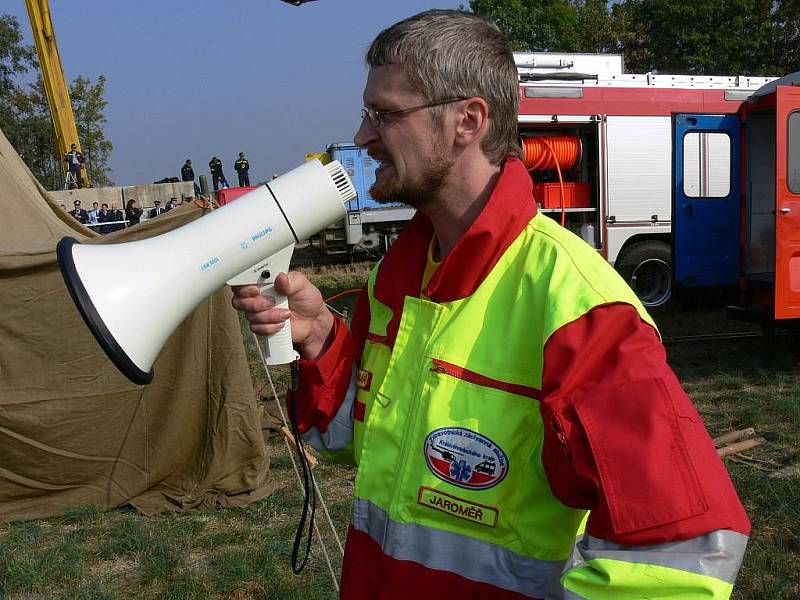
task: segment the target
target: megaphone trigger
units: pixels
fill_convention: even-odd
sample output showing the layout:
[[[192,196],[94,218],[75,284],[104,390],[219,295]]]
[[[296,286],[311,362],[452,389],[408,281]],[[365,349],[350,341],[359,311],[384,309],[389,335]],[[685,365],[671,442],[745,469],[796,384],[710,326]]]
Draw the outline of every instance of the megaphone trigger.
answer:
[[[274,308],[289,309],[288,298],[279,294],[275,289],[275,280],[280,273],[288,272],[292,255],[294,250],[294,243],[277,252],[265,260],[249,268],[227,282],[230,286],[249,285],[258,285],[262,295],[272,297],[275,302]],[[284,326],[279,332],[262,338],[262,343],[265,360],[268,366],[292,363],[299,358],[299,354],[295,351],[292,343],[291,322],[287,320]]]

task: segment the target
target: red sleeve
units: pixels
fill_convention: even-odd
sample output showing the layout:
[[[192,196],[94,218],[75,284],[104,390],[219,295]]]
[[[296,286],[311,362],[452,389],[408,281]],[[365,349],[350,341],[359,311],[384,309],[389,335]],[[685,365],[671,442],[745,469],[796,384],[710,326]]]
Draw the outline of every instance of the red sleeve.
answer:
[[[552,491],[565,505],[592,510],[586,529],[593,536],[621,544],[646,545],[689,539],[721,528],[749,534],[750,525],[725,468],[696,409],[666,362],[666,352],[656,333],[629,304],[615,304],[598,307],[555,332],[545,345],[541,408],[545,432],[543,462]]]
[[[336,414],[345,396],[351,379],[353,364],[357,363],[362,351],[369,324],[369,304],[365,287],[359,296],[350,330],[340,317],[335,317],[333,339],[323,354],[315,360],[300,359],[300,373],[297,393],[287,396],[287,403],[297,402],[298,429],[303,433],[314,427],[325,433],[329,423]]]

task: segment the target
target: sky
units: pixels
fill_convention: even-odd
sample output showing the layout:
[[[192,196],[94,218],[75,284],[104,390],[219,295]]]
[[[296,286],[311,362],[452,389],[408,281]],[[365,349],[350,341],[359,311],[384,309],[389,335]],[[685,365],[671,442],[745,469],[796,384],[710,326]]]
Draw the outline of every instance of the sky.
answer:
[[[306,153],[323,151],[330,143],[351,141],[360,120],[361,97],[367,73],[363,60],[368,45],[380,30],[403,18],[431,8],[460,8],[467,0],[318,0],[296,7],[279,0],[50,0],[51,16],[67,81],[81,75],[95,81],[99,74],[107,75],[105,135],[115,146],[110,158],[111,178],[118,186],[140,184],[180,175],[180,168],[187,158],[191,159],[196,175],[209,174],[208,163],[212,156],[219,156],[231,185],[236,181],[233,163],[240,151],[249,159],[251,183],[264,181],[274,173],[282,173],[302,163]],[[13,14],[19,19],[26,43],[33,44],[24,0],[3,0],[0,14]]]

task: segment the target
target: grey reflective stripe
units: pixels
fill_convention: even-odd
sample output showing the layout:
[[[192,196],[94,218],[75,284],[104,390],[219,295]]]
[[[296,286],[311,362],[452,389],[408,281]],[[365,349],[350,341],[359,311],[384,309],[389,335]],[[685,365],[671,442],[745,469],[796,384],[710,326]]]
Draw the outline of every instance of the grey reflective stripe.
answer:
[[[564,568],[565,573],[571,569],[581,566],[594,559],[609,559],[639,564],[657,565],[711,577],[733,584],[742,561],[748,537],[743,534],[728,530],[718,530],[689,540],[673,542],[659,545],[634,547],[624,546],[586,534],[577,542],[572,556]],[[555,590],[546,598],[556,600],[573,600],[581,597],[559,587],[559,591]]]
[[[316,449],[320,451],[326,450],[333,452],[346,448],[353,440],[353,411],[357,389],[356,382],[357,371],[354,365],[349,386],[346,392],[344,400],[324,434],[317,428],[311,428],[302,435],[303,439]]]
[[[352,527],[369,535],[378,544],[386,555],[398,560],[410,560],[429,568],[455,573],[469,580],[481,582],[528,596],[541,598],[559,577],[565,561],[546,561],[520,555],[500,546],[469,537],[416,524],[408,524],[392,521],[384,510],[367,500],[356,498],[353,505]]]
[[[746,535],[728,530],[719,530],[687,540],[652,546],[626,547],[587,534],[576,545],[571,561],[577,561],[571,568],[594,559],[604,558],[634,563],[658,565],[716,578],[733,584],[741,564],[748,539]]]

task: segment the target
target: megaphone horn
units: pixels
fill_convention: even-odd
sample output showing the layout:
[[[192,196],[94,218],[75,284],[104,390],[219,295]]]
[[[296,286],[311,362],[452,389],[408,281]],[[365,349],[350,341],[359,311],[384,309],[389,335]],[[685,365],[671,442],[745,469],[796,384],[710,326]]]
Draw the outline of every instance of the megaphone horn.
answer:
[[[147,240],[104,245],[82,244],[70,237],[61,238],[57,247],[57,256],[62,275],[71,296],[89,329],[117,368],[133,382],[141,385],[152,382],[154,361],[171,334],[199,303],[231,279],[289,246],[316,233],[328,225],[346,217],[345,203],[356,197],[356,191],[338,160],[323,165],[317,160],[311,160],[189,224]],[[142,305],[161,308],[142,319],[130,319],[131,308]]]

